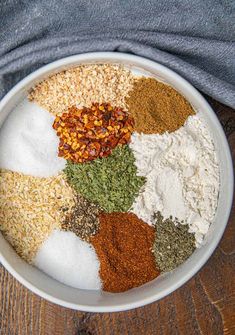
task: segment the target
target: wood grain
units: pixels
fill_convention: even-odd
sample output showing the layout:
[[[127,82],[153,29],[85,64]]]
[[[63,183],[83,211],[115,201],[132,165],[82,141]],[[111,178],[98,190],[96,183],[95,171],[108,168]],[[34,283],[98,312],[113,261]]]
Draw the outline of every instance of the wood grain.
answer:
[[[53,335],[57,334],[74,335],[174,335],[191,335],[235,335],[235,329],[235,209],[234,205],[229,222],[223,238],[215,252],[207,263],[195,277],[182,287],[162,300],[147,306],[130,311],[117,313],[108,313],[104,314],[78,312],[58,306],[44,300],[30,292],[15,280],[4,268],[0,265],[0,335]],[[209,102],[215,110],[224,128],[230,144],[234,161],[235,159],[235,111],[207,97]]]

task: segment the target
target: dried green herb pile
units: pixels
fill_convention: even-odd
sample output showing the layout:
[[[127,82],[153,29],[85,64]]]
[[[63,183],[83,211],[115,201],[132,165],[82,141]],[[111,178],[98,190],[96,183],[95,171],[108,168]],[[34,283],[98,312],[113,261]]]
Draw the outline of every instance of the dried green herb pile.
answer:
[[[162,272],[166,272],[170,271],[174,269],[185,261],[192,254],[195,249],[195,239],[194,234],[188,232],[188,225],[182,225],[179,221],[174,221],[170,218],[164,220],[160,212],[155,213],[155,227],[156,231],[155,235],[155,241],[153,247],[156,262],[158,266]]]
[[[138,194],[138,192],[145,182],[145,178],[137,176],[137,169],[134,163],[135,161],[134,154],[126,144],[125,146],[117,146],[109,157],[95,160],[94,161],[82,164],[75,164],[68,161],[64,171],[67,177],[69,183],[78,193],[82,195],[90,201],[100,206],[105,212],[125,212],[129,210],[133,203],[135,198]]]
[[[99,225],[99,221],[98,216],[101,211],[100,207],[84,198],[83,196],[77,194],[75,205],[72,209],[71,213],[66,216],[64,221],[62,225],[62,229],[66,231],[70,231],[76,234],[77,236],[86,241],[89,242],[90,236],[95,235],[98,230]]]

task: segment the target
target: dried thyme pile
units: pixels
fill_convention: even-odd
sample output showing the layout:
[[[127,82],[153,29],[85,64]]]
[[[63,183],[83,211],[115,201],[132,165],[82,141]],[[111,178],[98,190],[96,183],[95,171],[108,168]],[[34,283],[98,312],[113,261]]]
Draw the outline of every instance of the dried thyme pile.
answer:
[[[153,249],[157,265],[162,272],[166,272],[170,271],[174,269],[185,261],[192,254],[195,249],[195,239],[194,234],[188,232],[188,225],[182,225],[180,222],[172,220],[172,217],[164,220],[159,211],[155,215],[155,224],[156,234]]]
[[[98,231],[99,223],[98,214],[100,213],[100,209],[97,205],[92,203],[80,195],[77,195],[76,202],[75,200],[75,205],[72,209],[71,213],[66,216],[64,221],[62,225],[62,229],[66,231],[71,231],[77,235],[77,236],[86,241],[89,242],[90,236],[94,235]]]
[[[106,212],[127,212],[130,208],[141,187],[145,182],[145,178],[137,176],[137,169],[134,163],[135,161],[134,155],[130,148],[126,145],[116,147],[110,156],[100,159],[100,158],[88,163],[81,164],[75,164],[68,161],[64,171],[67,177],[69,184],[74,187],[75,190],[89,200],[97,204]]]

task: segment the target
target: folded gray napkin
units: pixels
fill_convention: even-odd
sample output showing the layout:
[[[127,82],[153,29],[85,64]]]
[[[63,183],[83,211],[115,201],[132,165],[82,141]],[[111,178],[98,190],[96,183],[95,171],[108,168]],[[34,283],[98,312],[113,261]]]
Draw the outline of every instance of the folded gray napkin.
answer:
[[[183,0],[179,1],[173,0],[48,0],[0,0],[0,99],[5,95],[10,88],[26,75],[43,65],[57,59],[70,55],[87,52],[98,51],[106,51],[127,52],[146,57],[165,65],[174,70],[192,83],[195,87],[219,101],[235,108],[235,0]]]

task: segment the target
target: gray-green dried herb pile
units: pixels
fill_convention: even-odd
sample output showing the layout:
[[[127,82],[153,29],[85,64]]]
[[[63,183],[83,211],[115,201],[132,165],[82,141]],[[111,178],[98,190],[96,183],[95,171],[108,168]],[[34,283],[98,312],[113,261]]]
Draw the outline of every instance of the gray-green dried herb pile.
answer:
[[[101,211],[100,207],[84,198],[83,196],[77,194],[75,205],[72,209],[71,213],[66,216],[64,221],[62,224],[62,229],[66,231],[70,231],[76,234],[77,236],[86,241],[89,242],[89,237],[97,233],[99,226],[99,221],[98,216]]]
[[[129,210],[133,203],[135,198],[138,194],[139,190],[145,182],[145,178],[143,177],[137,176],[137,169],[134,163],[135,161],[134,155],[129,146],[125,145],[126,146],[119,146],[114,149],[111,155],[106,158],[97,159],[91,162],[80,164],[75,164],[68,161],[65,170],[64,170],[70,185],[73,186],[76,191],[92,202],[97,203],[105,212],[125,212]]]
[[[194,234],[188,232],[188,225],[183,225],[179,222],[177,220],[173,221],[171,217],[164,220],[159,211],[155,215],[155,226],[156,232],[155,241],[153,247],[156,262],[158,266],[162,272],[166,272],[170,271],[174,269],[185,261],[192,254],[195,249],[195,239]]]

